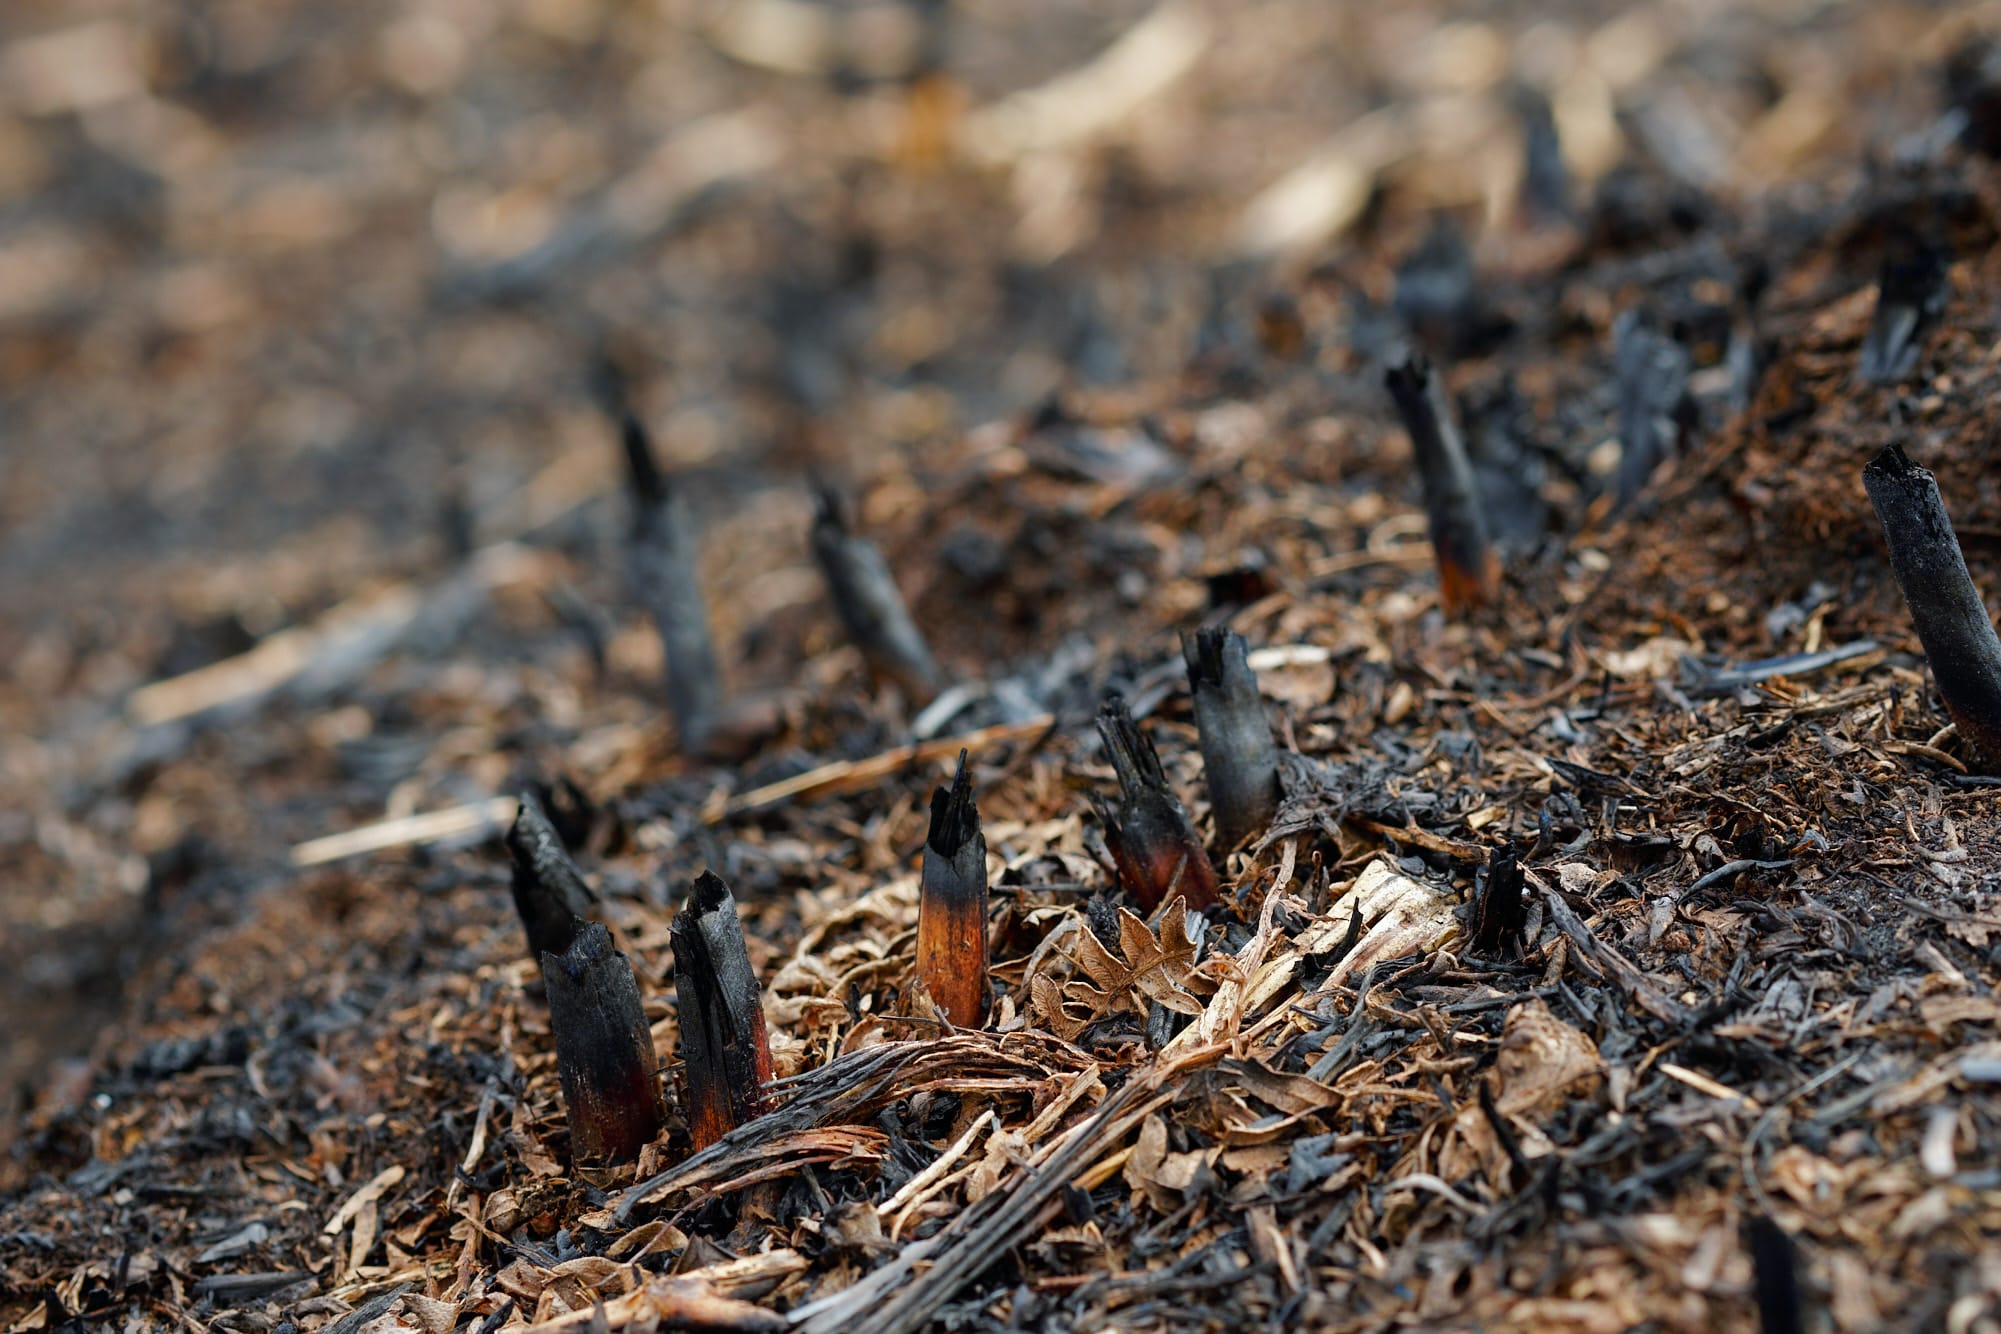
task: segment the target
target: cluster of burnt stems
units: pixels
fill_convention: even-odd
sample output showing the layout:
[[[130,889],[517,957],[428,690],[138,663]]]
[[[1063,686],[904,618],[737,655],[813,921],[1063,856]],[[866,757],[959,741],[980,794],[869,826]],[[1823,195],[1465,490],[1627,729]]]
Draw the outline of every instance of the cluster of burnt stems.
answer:
[[[544,978],[576,1156],[582,1161],[627,1160],[659,1135],[668,1113],[636,977],[604,925],[586,920],[594,898],[543,810],[527,795],[508,837],[516,905]],[[1964,751],[1979,769],[2001,773],[2001,642],[1971,579],[1933,476],[1892,444],[1862,474],[1887,542],[1892,566]],[[765,1108],[772,1070],[758,986],[729,886],[704,872],[671,929],[683,1072],[681,1103],[694,1145],[704,1148]],[[633,508],[629,559],[636,596],[653,612],[666,655],[667,697],[685,750],[701,755],[726,707],[696,568],[694,527],[637,418],[615,393]],[[951,785],[936,788],[922,862],[915,994],[945,1023],[979,1026],[989,1009],[986,848],[963,752]],[[1111,697],[1096,724],[1120,792],[1097,803],[1119,887],[1149,913],[1177,897],[1198,912],[1221,903],[1216,865],[1148,739],[1121,698]],[[1282,796],[1277,752],[1243,638],[1216,626],[1184,638],[1183,650],[1218,849],[1233,852],[1271,828]],[[1419,352],[1403,348],[1390,358],[1384,381],[1414,448],[1439,572],[1441,603],[1449,614],[1473,613],[1501,596],[1502,570],[1474,474],[1439,377]],[[878,549],[854,530],[836,491],[821,485],[810,542],[839,620],[878,684],[893,684],[915,703],[930,700],[945,682]],[[1620,320],[1614,344],[1623,447],[1617,498],[1630,501],[1688,428],[1687,353],[1638,317]],[[1862,351],[1863,379],[1884,383],[1911,372],[1920,334],[1938,314],[1941,262],[1930,250],[1887,257],[1876,321]],[[1524,880],[1512,845],[1501,847],[1479,877],[1469,934],[1475,952],[1498,954],[1518,940],[1525,924]]]

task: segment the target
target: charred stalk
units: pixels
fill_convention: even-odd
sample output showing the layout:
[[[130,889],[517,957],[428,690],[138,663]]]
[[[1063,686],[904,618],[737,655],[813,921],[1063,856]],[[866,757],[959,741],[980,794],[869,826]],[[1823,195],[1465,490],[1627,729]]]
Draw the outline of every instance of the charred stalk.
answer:
[[[658,1074],[658,1066],[635,975],[626,956],[614,947],[608,929],[600,923],[582,924],[566,951],[543,953],[541,961],[575,1160],[587,1163],[629,1161],[659,1133],[666,1111]]]
[[[1182,644],[1218,840],[1223,849],[1234,849],[1268,828],[1277,810],[1280,793],[1277,754],[1255,676],[1248,664],[1244,638],[1221,627],[1206,627]]]
[[[818,493],[818,506],[810,541],[845,632],[861,652],[873,678],[896,683],[913,702],[927,702],[942,685],[942,676],[895,583],[888,566],[875,545],[850,529],[839,495],[824,485]]]
[[[694,883],[690,897],[670,928],[684,1070],[686,1115],[696,1149],[706,1147],[763,1111],[772,1070],[759,984],[750,963],[736,905],[727,883],[706,871]]]
[[[659,631],[666,664],[668,701],[684,751],[700,752],[717,718],[723,694],[699,577],[692,520],[668,478],[657,465],[645,427],[629,412],[622,420],[621,431],[633,504],[629,567],[634,594],[650,610]]]
[[[1626,310],[1614,324],[1614,363],[1621,451],[1617,477],[1617,493],[1620,504],[1628,504],[1640,493],[1660,463],[1680,452],[1694,425],[1694,404],[1688,387],[1692,361],[1682,344],[1656,330],[1638,310]]]
[[[1477,955],[1495,957],[1520,944],[1526,924],[1527,904],[1524,896],[1525,880],[1514,845],[1511,840],[1493,854],[1476,891],[1471,949]]]
[[[1859,354],[1858,371],[1865,382],[1880,385],[1895,384],[1909,377],[1917,366],[1925,337],[1943,312],[1947,296],[1947,257],[1940,248],[1911,233],[1893,234],[1880,268],[1876,306]]]
[[[1790,1237],[1774,1220],[1762,1215],[1753,1215],[1746,1223],[1745,1231],[1752,1262],[1756,1303],[1759,1313],[1761,1334],[1803,1334],[1806,1324],[1795,1249]]]
[[[983,1021],[988,997],[986,848],[966,766],[967,753],[962,750],[952,784],[934,789],[929,830],[922,860],[917,955],[919,977],[930,996],[954,1026],[975,1028]]]
[[[1429,525],[1441,581],[1441,598],[1446,611],[1453,614],[1485,605],[1498,595],[1501,570],[1499,559],[1490,545],[1483,507],[1463,445],[1451,418],[1442,385],[1421,353],[1407,349],[1386,370],[1385,381],[1413,444],[1426,499]]]
[[[564,954],[582,929],[594,897],[569,855],[559,835],[532,792],[521,793],[517,815],[505,839],[512,863],[512,896],[527,935],[531,958]]]
[[[1932,473],[1913,462],[1898,444],[1890,445],[1865,467],[1862,478],[1887,541],[1892,567],[1948,711],[1974,764],[1988,773],[2001,772],[2001,642],[1970,575]]]
[[[1218,903],[1217,882],[1204,848],[1184,808],[1169,787],[1154,746],[1139,729],[1121,696],[1110,697],[1096,723],[1121,787],[1121,797],[1116,810],[1101,804],[1107,839],[1121,885],[1149,912],[1177,893],[1185,897],[1189,907],[1199,909]]]

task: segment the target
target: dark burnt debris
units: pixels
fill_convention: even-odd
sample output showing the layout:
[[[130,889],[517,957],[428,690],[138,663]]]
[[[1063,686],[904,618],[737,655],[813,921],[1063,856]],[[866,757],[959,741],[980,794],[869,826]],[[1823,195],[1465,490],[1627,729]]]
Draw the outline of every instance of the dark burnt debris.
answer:
[[[919,4],[181,5],[0,6],[0,548],[0,1015],[0,1330],[297,1331],[1372,1329],[1987,1330],[2001,1320],[2001,645],[2001,475],[1994,468],[2001,219],[1993,17],[1966,6],[1744,3],[1698,23],[1685,5]]]

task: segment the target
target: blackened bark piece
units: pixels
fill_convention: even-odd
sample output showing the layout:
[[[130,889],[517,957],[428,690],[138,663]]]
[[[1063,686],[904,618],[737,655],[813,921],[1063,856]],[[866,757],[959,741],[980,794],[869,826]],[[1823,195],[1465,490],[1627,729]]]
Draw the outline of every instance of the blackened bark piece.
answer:
[[[922,858],[917,954],[918,974],[931,998],[956,1027],[977,1027],[984,1019],[988,1000],[987,889],[986,847],[967,769],[967,752],[962,750],[952,784],[934,789],[928,835]]]
[[[1893,568],[1941,694],[1973,763],[1986,773],[2001,773],[2001,642],[1970,574],[1932,473],[1913,462],[1898,444],[1891,444],[1864,468],[1863,480],[1886,539]]]
[[[581,929],[595,899],[533,792],[521,793],[517,815],[505,839],[512,863],[512,895],[527,935],[531,958],[565,953]]]
[[[646,606],[656,623],[664,651],[668,700],[683,751],[700,753],[718,717],[723,694],[701,586],[693,524],[669,477],[659,469],[645,427],[630,413],[622,419],[621,430],[633,507],[629,555],[629,577],[635,598]]]
[[[1421,353],[1407,348],[1392,356],[1384,379],[1412,442],[1426,499],[1429,525],[1441,581],[1441,601],[1449,614],[1484,606],[1498,596],[1501,570],[1498,556],[1490,545],[1484,511],[1463,445],[1453,424],[1440,380]]]
[[[1231,850],[1267,830],[1277,810],[1280,794],[1277,753],[1256,679],[1247,662],[1247,646],[1242,637],[1221,627],[1204,627],[1192,636],[1184,636],[1182,645],[1219,845]]]
[[[772,1070],[759,984],[749,960],[739,916],[728,884],[706,871],[693,884],[689,899],[670,927],[685,1084],[685,1110],[695,1147],[703,1149],[764,1110]]]
[[[1640,493],[1660,463],[1682,451],[1695,424],[1694,404],[1689,388],[1692,359],[1679,342],[1657,330],[1641,311],[1630,309],[1621,313],[1614,323],[1614,372],[1622,450],[1617,475],[1617,494],[1620,504],[1628,504]]]
[[[873,678],[895,682],[915,704],[928,702],[942,685],[942,676],[895,583],[887,563],[873,544],[850,529],[840,497],[831,487],[821,486],[810,542],[846,634],[863,655]]]
[[[541,961],[565,1102],[568,1109],[573,1157],[583,1163],[629,1161],[660,1132],[666,1112],[651,1035],[634,973],[626,956],[614,947],[608,930],[602,923],[584,924],[563,953],[543,953]]]
[[[1524,892],[1525,880],[1514,845],[1510,841],[1492,855],[1476,896],[1471,947],[1473,953],[1487,957],[1497,957],[1519,945],[1526,925],[1527,903]]]
[[[1910,232],[1898,232],[1891,235],[1879,273],[1877,301],[1858,358],[1858,372],[1864,381],[1882,386],[1906,380],[1917,367],[1924,340],[1944,310],[1947,296],[1947,257],[1943,250]]]
[[[1169,787],[1154,746],[1139,729],[1122,698],[1114,695],[1107,701],[1096,723],[1122,790],[1117,809],[1101,805],[1107,840],[1122,886],[1149,912],[1175,893],[1182,894],[1191,908],[1201,909],[1218,903],[1217,882],[1204,848],[1186,812]]]

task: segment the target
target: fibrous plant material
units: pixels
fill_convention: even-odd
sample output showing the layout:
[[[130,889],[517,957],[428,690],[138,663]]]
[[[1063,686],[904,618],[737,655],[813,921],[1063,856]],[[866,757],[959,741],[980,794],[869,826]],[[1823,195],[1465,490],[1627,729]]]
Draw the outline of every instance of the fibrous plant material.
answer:
[[[1498,595],[1501,573],[1499,558],[1491,546],[1482,504],[1463,445],[1453,424],[1441,384],[1421,352],[1405,348],[1391,358],[1384,380],[1411,439],[1425,493],[1430,530],[1441,581],[1441,600],[1448,614],[1484,606]]]
[[[1182,645],[1219,845],[1233,850],[1268,828],[1279,804],[1278,756],[1255,676],[1248,663],[1244,638],[1221,627],[1203,627],[1193,636],[1184,636]]]
[[[1926,335],[1944,310],[1948,291],[1946,255],[1941,249],[1913,233],[1893,233],[1881,264],[1876,305],[1859,354],[1858,371],[1864,381],[1879,385],[1895,384],[1909,377],[1916,368]]]
[[[1183,895],[1191,909],[1213,906],[1218,900],[1216,879],[1203,846],[1184,808],[1168,785],[1156,750],[1138,727],[1122,697],[1109,698],[1097,719],[1097,727],[1120,784],[1121,797],[1116,809],[1100,802],[1106,837],[1121,885],[1149,912],[1176,893]]]
[[[926,991],[955,1027],[977,1027],[983,1020],[988,999],[986,847],[966,765],[967,753],[962,750],[952,784],[934,789],[929,830],[922,861],[917,952],[918,973]]]
[[[668,701],[684,751],[700,752],[717,720],[723,695],[699,574],[692,519],[655,459],[647,432],[636,416],[626,413],[620,426],[633,505],[629,565],[633,595],[649,609],[658,629],[665,657]]]
[[[913,702],[928,702],[943,684],[941,674],[898,589],[885,560],[872,542],[850,530],[839,495],[824,485],[818,492],[818,506],[810,541],[846,634],[861,652],[874,679],[895,682]]]
[[[1632,502],[1662,462],[1680,452],[1694,424],[1693,401],[1688,390],[1692,359],[1679,342],[1655,329],[1642,311],[1626,310],[1614,322],[1614,372],[1617,394],[1619,431],[1622,449],[1617,472],[1617,497],[1621,505]]]
[[[684,1071],[684,1108],[695,1147],[703,1149],[764,1110],[772,1066],[758,981],[750,963],[734,898],[727,884],[710,871],[695,880],[688,901],[670,927]]]
[[[565,1103],[568,1109],[573,1157],[584,1163],[629,1161],[660,1132],[666,1111],[652,1039],[634,974],[627,957],[614,947],[609,931],[602,923],[587,923],[563,953],[544,952],[541,962]]]
[[[527,935],[531,958],[564,954],[582,928],[594,899],[556,830],[531,792],[520,794],[517,815],[505,838],[512,865],[512,896]]]
[[[1948,712],[1973,763],[1985,772],[2001,772],[2001,641],[1974,585],[1932,473],[1911,460],[1899,445],[1891,444],[1864,468],[1863,480],[1888,545],[1891,563]]]

